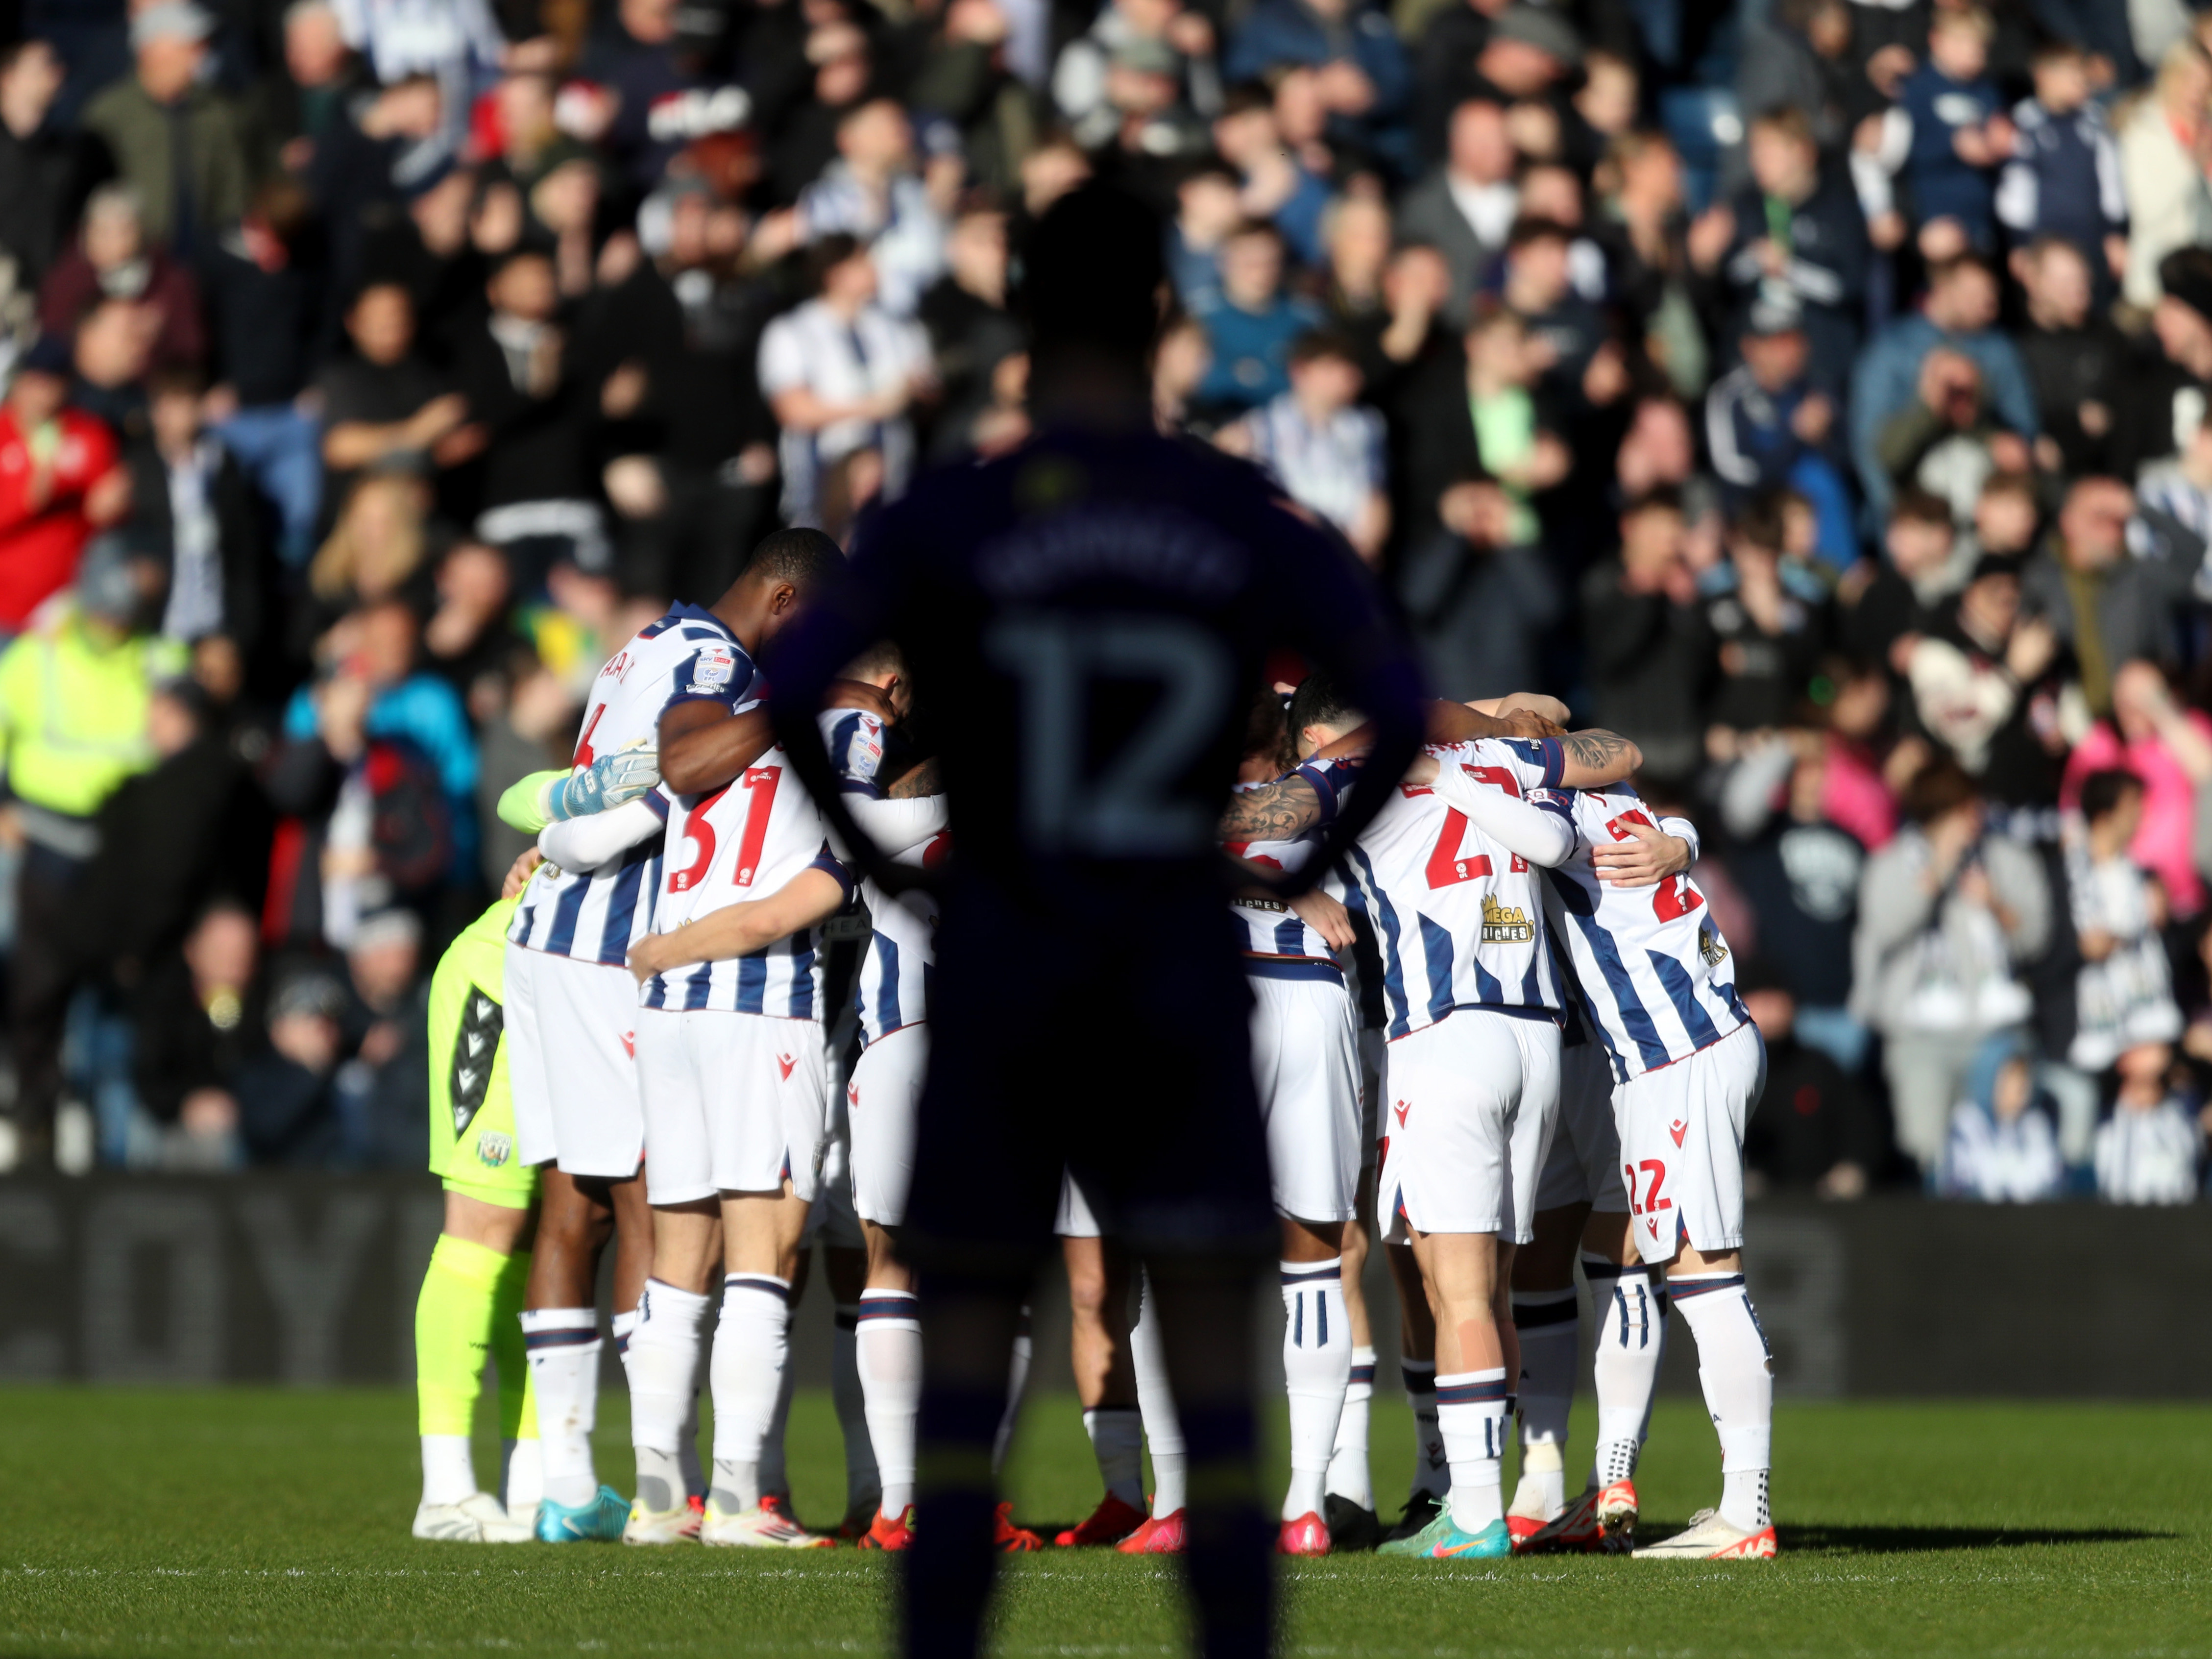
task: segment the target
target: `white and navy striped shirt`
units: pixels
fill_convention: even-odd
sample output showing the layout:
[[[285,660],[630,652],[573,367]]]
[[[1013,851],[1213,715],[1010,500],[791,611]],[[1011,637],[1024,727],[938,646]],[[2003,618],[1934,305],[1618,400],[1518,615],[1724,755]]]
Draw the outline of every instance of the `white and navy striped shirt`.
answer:
[[[1240,896],[1231,904],[1248,973],[1261,977],[1328,979],[1342,984],[1344,974],[1336,954],[1322,937],[1281,901]],[[1322,830],[1317,826],[1294,840],[1229,843],[1224,849],[1232,856],[1289,874],[1303,869],[1319,844]]]
[[[872,879],[862,882],[861,893],[872,921],[869,945],[854,988],[862,1047],[927,1019],[938,915],[935,896],[917,888],[895,896],[886,893]],[[933,866],[950,848],[940,797],[883,804],[896,810],[901,830],[893,832],[890,816],[879,817],[853,802],[861,828],[896,862],[920,868]],[[876,777],[884,750],[884,732],[879,718],[866,711],[843,709],[823,716],[827,745],[844,791],[866,801],[884,801]]]
[[[698,607],[679,604],[638,633],[602,667],[594,683],[572,763],[587,767],[599,756],[640,740],[656,743],[659,722],[665,709],[691,700],[730,704],[750,690],[757,672],[750,657],[717,617]],[[652,930],[656,892],[661,882],[663,838],[656,835],[595,872],[575,873],[543,864],[526,888],[507,935],[510,941],[548,953],[620,968],[631,944]],[[669,797],[656,790],[646,801],[665,819]]]
[[[1382,962],[1388,1036],[1393,1040],[1438,1022],[1460,1007],[1504,1009],[1558,1019],[1564,1007],[1564,988],[1542,924],[1540,887],[1528,862],[1486,835],[1430,787],[1401,782],[1347,857],[1364,908],[1376,927]],[[1556,795],[1565,757],[1558,740],[1486,739],[1427,748],[1440,767],[1459,767],[1475,781],[1564,812]],[[1305,767],[1329,813],[1350,773]]]
[[[1371,495],[1385,485],[1384,422],[1372,409],[1352,405],[1336,411],[1318,427],[1309,419],[1291,392],[1284,392],[1245,416],[1240,423],[1251,445],[1251,456],[1293,499],[1349,535]]]
[[[720,789],[678,798],[653,927],[664,933],[731,905],[769,897],[810,867],[831,874],[851,897],[851,875],[830,848],[826,819],[778,746]],[[731,1012],[819,1022],[823,1018],[823,967],[819,927],[805,928],[744,956],[678,967],[646,981],[640,990],[641,1006],[674,1010]],[[822,716],[827,728],[841,710]]]
[[[1633,839],[1629,823],[1660,829],[1633,789],[1624,783],[1599,791],[1565,791],[1576,829],[1576,847],[1565,864],[1546,873],[1559,933],[1565,942],[1581,988],[1621,1081],[1677,1061],[1729,1036],[1748,1020],[1734,986],[1734,958],[1700,891],[1687,875],[1674,876],[1654,887],[1626,888],[1600,882],[1591,856],[1594,848]]]

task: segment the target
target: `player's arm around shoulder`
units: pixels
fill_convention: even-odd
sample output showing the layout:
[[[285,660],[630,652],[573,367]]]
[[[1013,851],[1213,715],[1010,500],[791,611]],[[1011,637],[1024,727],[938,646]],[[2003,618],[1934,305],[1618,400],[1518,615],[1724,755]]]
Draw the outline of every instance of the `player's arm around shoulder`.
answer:
[[[848,902],[854,890],[851,878],[836,860],[824,857],[795,875],[787,884],[763,898],[725,907],[665,933],[651,934],[630,946],[627,964],[641,983],[658,974],[690,964],[739,957],[760,951],[793,933],[819,925]]]

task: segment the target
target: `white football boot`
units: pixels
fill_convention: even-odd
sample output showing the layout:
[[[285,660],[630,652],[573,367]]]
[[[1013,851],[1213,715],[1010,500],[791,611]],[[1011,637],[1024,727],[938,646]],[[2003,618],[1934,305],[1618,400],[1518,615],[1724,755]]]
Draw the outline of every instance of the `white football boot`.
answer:
[[[1771,1523],[1756,1531],[1744,1531],[1727,1521],[1717,1510],[1709,1509],[1694,1514],[1687,1528],[1674,1537],[1633,1550],[1634,1559],[1703,1560],[1773,1559],[1778,1553],[1776,1532]]]
[[[412,1536],[422,1540],[484,1543],[520,1543],[529,1541],[533,1534],[531,1527],[512,1517],[495,1497],[478,1492],[453,1504],[420,1504],[412,1525]]]

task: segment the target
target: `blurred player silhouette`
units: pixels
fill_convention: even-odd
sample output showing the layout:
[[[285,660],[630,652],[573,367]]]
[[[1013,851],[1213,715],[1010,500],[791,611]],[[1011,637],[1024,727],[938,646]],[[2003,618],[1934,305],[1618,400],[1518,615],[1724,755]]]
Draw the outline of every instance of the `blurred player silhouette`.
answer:
[[[1407,647],[1346,549],[1288,510],[1252,468],[1155,431],[1147,372],[1163,283],[1158,222],[1132,198],[1095,185],[1066,196],[1040,221],[1024,254],[1036,436],[1006,458],[931,475],[863,531],[852,568],[783,638],[770,670],[772,709],[792,758],[842,836],[889,890],[916,880],[854,831],[813,718],[826,684],[874,640],[896,638],[933,713],[951,828],[930,1018],[936,1035],[919,1110],[906,1243],[919,1268],[924,1351],[916,1533],[904,1582],[906,1645],[914,1655],[974,1655],[994,1571],[991,1455],[1022,1297],[1051,1238],[1063,1164],[1082,1180],[1106,1227],[1146,1263],[1155,1291],[1189,1461],[1188,1575],[1207,1655],[1264,1654],[1271,1644],[1271,1526],[1259,1502],[1251,1392],[1255,1291],[1278,1242],[1247,1038],[1250,1001],[1226,904],[1232,873],[1213,844],[1266,652],[1288,646],[1342,677],[1377,723],[1379,764],[1402,769],[1420,738],[1416,673]],[[1353,792],[1306,875],[1325,871],[1378,804]]]

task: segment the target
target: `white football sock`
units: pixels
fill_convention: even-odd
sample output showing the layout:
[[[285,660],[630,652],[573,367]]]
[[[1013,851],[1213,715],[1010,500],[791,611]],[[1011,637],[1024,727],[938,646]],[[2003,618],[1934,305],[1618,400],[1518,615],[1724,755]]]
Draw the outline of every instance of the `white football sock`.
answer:
[[[1571,1285],[1565,1290],[1515,1294],[1511,1299],[1514,1323],[1518,1334],[1522,1369],[1517,1396],[1522,1461],[1519,1484],[1511,1507],[1516,1514],[1551,1521],[1565,1510],[1564,1452],[1568,1435],[1578,1346],[1578,1294]]]
[[[538,1505],[544,1496],[544,1468],[539,1439],[535,1437],[503,1442],[501,1483],[498,1496],[502,1506],[518,1518]]]
[[[1375,1510],[1369,1458],[1369,1429],[1376,1358],[1376,1350],[1370,1346],[1357,1346],[1352,1349],[1351,1370],[1325,1487],[1326,1494],[1340,1496],[1365,1510]]]
[[[1740,1273],[1674,1277],[1668,1283],[1668,1299],[1686,1320],[1698,1347],[1700,1381],[1708,1410],[1717,1426],[1722,1452],[1724,1488],[1720,1513],[1732,1526],[1754,1532],[1770,1525],[1767,1475],[1771,1467],[1772,1389],[1770,1353]]]
[[[1142,1429],[1140,1412],[1129,1407],[1103,1407],[1085,1411],[1083,1418],[1106,1492],[1139,1510],[1144,1503],[1141,1473]]]
[[[635,1461],[637,1502],[647,1511],[662,1512],[682,1507],[689,1497],[681,1453],[686,1421],[692,1411],[703,1322],[710,1305],[708,1294],[690,1292],[657,1279],[648,1279],[636,1315],[616,1316],[617,1339],[622,1341],[625,1318],[632,1322],[623,1355],[630,1390],[632,1440]]]
[[[1140,1288],[1139,1316],[1131,1332],[1132,1360],[1144,1430],[1152,1464],[1154,1486],[1151,1513],[1164,1518],[1184,1508],[1187,1499],[1187,1452],[1164,1358],[1155,1297],[1146,1277]]]
[[[847,1510],[850,1513],[867,1503],[879,1503],[883,1480],[874,1445],[858,1354],[858,1324],[861,1304],[840,1304],[835,1307],[832,1383],[833,1401],[841,1428],[848,1480]]]
[[[994,1441],[992,1468],[994,1478],[1002,1471],[1018,1423],[1032,1358],[1030,1310],[1026,1304],[1019,1310],[1016,1334],[1011,1350],[1006,1407]]]
[[[907,1291],[871,1288],[864,1291],[858,1312],[856,1352],[858,1378],[865,1395],[865,1426],[879,1473],[881,1512],[897,1518],[913,1500],[916,1462],[916,1422],[921,1382],[921,1340],[914,1293]]]
[[[1287,1521],[1321,1512],[1329,1464],[1333,1455],[1352,1364],[1350,1323],[1342,1297],[1340,1256],[1316,1263],[1280,1263],[1280,1284],[1285,1314],[1283,1358],[1289,1407],[1291,1472],[1280,1518]]]
[[[1594,1380],[1598,1416],[1597,1437],[1589,1486],[1590,1490],[1633,1477],[1647,1430],[1668,1326],[1667,1303],[1649,1270],[1640,1261],[1624,1267],[1586,1255],[1581,1263],[1591,1291],[1595,1345]]]
[[[757,1509],[764,1489],[763,1450],[772,1429],[788,1364],[789,1282],[775,1276],[748,1273],[726,1277],[720,1321],[714,1340],[710,1371],[714,1412],[713,1503],[726,1514]]]
[[[598,1376],[601,1345],[594,1308],[525,1310],[520,1316],[538,1403],[544,1499],[572,1509],[592,1502],[599,1491],[589,1438],[595,1425]]]
[[[795,1390],[795,1370],[787,1362],[781,1374],[781,1379],[767,1433],[763,1440],[759,1465],[760,1491],[764,1494],[789,1499],[790,1492],[786,1443],[788,1419]]]
[[[1449,1475],[1444,1443],[1440,1431],[1436,1393],[1436,1368],[1433,1360],[1401,1359],[1401,1371],[1408,1401],[1415,1420],[1416,1458],[1410,1493],[1441,1498],[1449,1488]]]
[[[470,1436],[441,1434],[420,1436],[423,1480],[422,1503],[427,1505],[459,1504],[477,1491],[471,1459]]]
[[[1453,1524],[1463,1532],[1476,1533],[1503,1516],[1502,1462],[1506,1437],[1506,1371],[1502,1367],[1435,1377],[1439,1428],[1446,1447],[1450,1474],[1449,1506]]]

